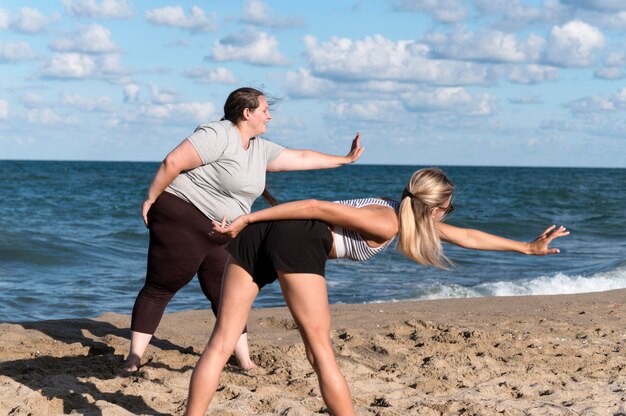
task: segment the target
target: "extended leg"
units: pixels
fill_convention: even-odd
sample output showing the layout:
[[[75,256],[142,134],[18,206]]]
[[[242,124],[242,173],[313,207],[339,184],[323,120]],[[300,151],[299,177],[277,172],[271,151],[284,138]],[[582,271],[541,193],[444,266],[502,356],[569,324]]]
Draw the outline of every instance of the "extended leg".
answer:
[[[220,305],[222,285],[222,281],[228,255],[225,246],[228,243],[222,241],[221,244],[216,244],[220,241],[216,241],[215,247],[210,250],[198,270],[198,278],[203,292],[207,298],[211,303],[211,307],[216,317]],[[246,370],[257,367],[250,358],[247,333],[245,328],[238,341],[234,351],[239,367]]]
[[[131,324],[131,342],[129,354],[123,367],[128,370],[135,370],[139,367],[141,358],[151,338],[158,326],[167,305],[176,292],[190,282],[205,257],[209,244],[204,234],[210,221],[193,206],[170,194],[164,192],[157,200],[148,213],[150,228],[150,240],[147,263],[146,283],[137,296],[133,309]]]
[[[229,259],[223,281],[222,294],[216,325],[207,345],[192,374],[188,397],[186,415],[204,415],[219,384],[219,380],[222,370],[233,351],[238,340],[246,324],[251,306],[259,291],[258,287],[247,272],[233,260]]]
[[[130,346],[130,350],[128,355],[123,365],[124,370],[131,371],[137,371],[139,368],[141,362],[141,358],[147,347],[153,335],[139,332],[131,330]]]
[[[306,348],[308,358],[317,374],[322,396],[326,404],[333,415],[354,415],[354,409],[349,389],[337,363],[329,336],[330,332],[330,313],[325,279],[321,275],[288,273],[278,271],[279,279],[285,300],[297,324]]]

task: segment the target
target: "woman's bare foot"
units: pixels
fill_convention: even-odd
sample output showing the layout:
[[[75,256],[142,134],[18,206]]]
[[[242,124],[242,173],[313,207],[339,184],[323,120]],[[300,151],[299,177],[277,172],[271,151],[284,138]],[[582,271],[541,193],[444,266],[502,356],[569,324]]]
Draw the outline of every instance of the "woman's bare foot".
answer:
[[[249,350],[247,333],[243,333],[238,340],[234,350],[234,354],[236,358],[239,367],[243,370],[249,370],[253,369],[257,367],[250,357],[250,352]]]
[[[124,362],[123,364],[123,368],[124,370],[129,372],[133,372],[138,370],[140,366],[140,357],[136,356],[137,355],[130,354]]]
[[[236,357],[239,368],[243,370],[251,370],[257,368],[259,367],[248,357],[245,359],[240,360],[239,357]]]

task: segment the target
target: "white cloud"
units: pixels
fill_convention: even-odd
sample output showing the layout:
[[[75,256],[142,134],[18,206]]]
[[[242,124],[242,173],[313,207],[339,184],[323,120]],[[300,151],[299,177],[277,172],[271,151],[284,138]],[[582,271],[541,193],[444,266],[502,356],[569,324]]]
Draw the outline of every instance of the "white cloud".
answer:
[[[199,84],[233,84],[237,83],[237,79],[231,70],[221,67],[212,69],[204,68],[195,68],[188,70],[183,73],[184,76],[192,79]]]
[[[598,29],[581,21],[575,20],[567,23],[562,26],[554,26],[551,31],[548,40],[546,52],[546,58],[548,62],[565,67],[587,67],[593,65],[596,51],[604,48],[605,40],[603,33]]]
[[[63,93],[61,101],[61,104],[67,106],[77,108],[84,111],[110,112],[113,111],[113,103],[110,97],[101,97],[94,99],[88,98],[78,94]]]
[[[446,113],[454,115],[490,115],[493,111],[496,98],[489,94],[471,94],[462,88],[454,87],[430,88],[414,84],[389,81],[338,82],[314,77],[310,72],[304,69],[300,69],[296,72],[288,72],[285,78],[284,87],[290,97],[299,98],[314,98],[335,99],[339,101],[331,106],[331,113],[335,112],[338,118],[349,118],[364,121],[388,121],[390,114],[436,112],[441,114]]]
[[[565,4],[569,4],[573,6],[595,10],[604,11],[617,11],[626,10],[626,3],[622,0],[560,0]]]
[[[609,28],[618,29],[622,29],[622,30],[626,29],[626,10],[618,13],[604,13],[599,16],[598,20],[602,26]]]
[[[168,6],[162,8],[149,10],[145,12],[145,18],[150,23],[156,25],[178,28],[188,30],[192,33],[203,33],[217,30],[215,24],[216,16],[212,12],[208,18],[200,7],[194,6],[190,9],[189,15],[185,15],[184,9],[180,6]]]
[[[40,71],[40,76],[44,78],[59,79],[100,79],[109,81],[115,83],[125,84],[129,82],[128,77],[120,65],[120,55],[116,54],[109,54],[91,55],[76,53],[58,53],[52,56],[42,67]]]
[[[4,119],[8,118],[9,110],[9,105],[8,101],[0,99],[0,119]]]
[[[123,19],[132,17],[133,14],[130,2],[126,0],[102,0],[99,5],[96,0],[63,0],[63,4],[68,15],[78,17],[101,18],[119,18]]]
[[[29,109],[26,114],[27,123],[39,125],[75,125],[79,123],[78,117],[71,115],[61,115],[51,108],[39,108],[37,109]]]
[[[525,3],[519,0],[474,0],[474,4],[479,14],[486,18],[499,17],[501,20],[493,25],[506,31],[510,31],[522,28],[531,25],[559,21],[567,12],[566,8],[556,0],[544,0],[543,5],[534,5]]]
[[[111,32],[106,28],[98,24],[93,24],[88,26],[82,27],[75,32],[55,40],[50,43],[50,48],[55,51],[70,52],[97,53],[105,53],[116,52],[117,48],[111,39]]]
[[[140,92],[140,88],[139,85],[135,84],[129,84],[124,86],[123,92],[124,96],[124,102],[130,103],[134,103],[138,101],[138,97]]]
[[[531,65],[510,67],[507,71],[509,81],[518,84],[537,84],[552,81],[557,81],[559,78],[559,70],[555,67],[532,64]]]
[[[30,92],[24,94],[19,98],[23,106],[27,108],[37,108],[45,106],[48,106],[48,102],[47,104],[44,99],[40,94]]]
[[[246,0],[244,3],[244,10],[242,18],[241,17],[242,22],[254,25],[275,28],[287,28],[304,26],[304,21],[300,18],[277,18],[273,17],[267,4],[261,0]]]
[[[585,114],[609,113],[620,110],[626,110],[626,88],[622,88],[614,94],[607,96],[595,96],[583,97],[565,104],[565,107],[569,108],[574,115]]]
[[[462,88],[456,87],[451,88],[438,88],[431,91],[425,91],[406,93],[402,95],[404,105],[408,110],[420,112],[437,111],[437,112],[446,111],[467,115],[490,115],[493,111],[495,101],[495,97],[487,93],[473,95]]]
[[[397,100],[398,96],[405,94],[424,93],[424,86],[419,84],[386,80],[356,80],[349,82],[338,81],[314,76],[308,69],[300,68],[296,71],[289,71],[286,75],[281,77],[282,84],[288,95],[293,98],[314,98],[346,100],[389,101]]]
[[[4,9],[0,9],[0,30],[8,30],[10,26],[10,17],[9,13],[5,10]]]
[[[525,41],[518,40],[515,34],[506,33],[499,31],[487,30],[474,33],[462,29],[458,29],[449,34],[437,33],[428,34],[424,40],[431,45],[434,56],[460,60],[471,60],[493,62],[533,62],[539,59],[541,51],[545,44],[545,40],[541,37],[531,33]]]
[[[105,78],[118,77],[124,77],[125,75],[120,62],[121,58],[120,54],[109,53],[95,56],[96,61],[98,64],[99,71]],[[122,80],[117,82],[123,82]]]
[[[611,99],[607,97],[594,96],[592,97],[587,97],[572,101],[564,105],[571,110],[573,114],[590,113],[613,111],[616,109],[615,105]]]
[[[139,107],[139,115],[151,118],[165,120],[172,119],[179,121],[190,118],[194,121],[199,123],[208,121],[215,118],[215,108],[212,103],[192,102],[187,103],[174,103],[155,105],[143,105]]]
[[[284,82],[285,87],[290,96],[298,98],[309,98],[316,97],[318,98],[327,97],[334,91],[336,86],[334,82],[312,76],[309,70],[301,68],[296,72],[289,71],[286,76]]]
[[[246,30],[241,32],[231,34],[213,44],[212,53],[209,59],[216,61],[241,61],[255,65],[268,66],[284,66],[289,65],[289,61],[278,49],[278,41],[272,36],[264,32],[257,32]]]
[[[338,80],[389,80],[422,82],[451,85],[483,84],[489,82],[492,75],[486,66],[468,62],[441,60],[433,60],[428,57],[430,50],[428,46],[409,40],[392,41],[379,34],[355,41],[347,38],[332,37],[329,41],[319,44],[313,36],[307,36],[304,40],[306,49],[305,53],[311,66],[311,71],[315,76]]]
[[[86,55],[75,53],[62,53],[56,54],[43,66],[42,73],[45,77],[55,78],[86,78],[92,76],[96,73],[97,67],[92,57]]]
[[[10,29],[14,30],[21,33],[32,34],[42,32],[46,26],[57,21],[59,16],[54,15],[50,17],[47,17],[41,13],[38,9],[26,7],[19,10],[16,16],[12,18],[9,24]]]
[[[611,52],[605,59],[604,64],[607,66],[626,66],[626,53],[622,52]]]
[[[151,84],[150,87],[151,99],[152,103],[158,104],[162,104],[171,103],[175,101],[177,96],[176,92],[172,90],[160,90],[155,84]]]
[[[211,103],[191,102],[189,103],[180,103],[175,106],[175,112],[180,112],[184,114],[188,114],[192,116],[196,121],[201,122],[205,122],[214,118],[215,110],[215,106]]]
[[[0,44],[0,63],[7,63],[31,60],[35,58],[35,55],[31,49],[28,43],[23,41],[13,42]]]
[[[390,113],[396,115],[405,111],[401,103],[395,100],[393,101],[371,100],[373,101],[347,102],[331,102],[326,116],[332,118],[364,122],[389,122]]]
[[[603,67],[598,69],[594,71],[594,75],[596,78],[605,79],[609,80],[622,79],[626,77],[626,73],[623,68],[619,67]]]
[[[539,96],[531,94],[532,95],[527,95],[519,97],[510,98],[508,99],[509,103],[519,105],[537,104],[541,104],[543,102]]]
[[[400,12],[423,12],[428,14],[438,21],[446,23],[457,22],[463,20],[467,15],[467,11],[463,5],[462,0],[390,0],[391,5],[393,10]]]

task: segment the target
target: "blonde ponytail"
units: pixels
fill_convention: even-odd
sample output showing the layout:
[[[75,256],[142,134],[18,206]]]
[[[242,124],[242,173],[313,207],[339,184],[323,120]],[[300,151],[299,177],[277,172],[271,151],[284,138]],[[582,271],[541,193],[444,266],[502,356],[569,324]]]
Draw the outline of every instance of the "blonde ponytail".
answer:
[[[398,215],[399,223],[398,241],[397,248],[404,255],[422,265],[431,265],[445,269],[453,263],[444,255],[440,239],[431,214],[432,209],[443,206],[453,193],[454,186],[442,171],[436,168],[425,168],[414,173],[403,193]]]

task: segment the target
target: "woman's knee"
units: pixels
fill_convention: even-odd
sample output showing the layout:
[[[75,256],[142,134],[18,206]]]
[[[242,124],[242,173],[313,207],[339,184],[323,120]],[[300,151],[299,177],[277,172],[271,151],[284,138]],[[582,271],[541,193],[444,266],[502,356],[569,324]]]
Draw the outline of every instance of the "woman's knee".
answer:
[[[177,290],[169,290],[171,289],[161,287],[157,285],[147,283],[139,292],[139,297],[146,299],[151,302],[161,304],[166,306],[175,294]]]
[[[333,348],[329,338],[327,342],[319,342],[312,344],[307,343],[305,346],[307,358],[309,362],[315,371],[318,372],[329,366],[336,366],[336,360]]]
[[[205,353],[215,354],[218,356],[223,357],[227,360],[234,352],[239,335],[235,336],[227,336],[223,334],[214,332],[211,337],[205,349]]]

